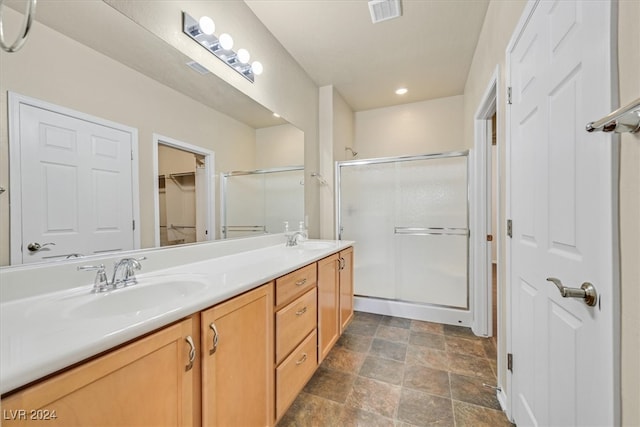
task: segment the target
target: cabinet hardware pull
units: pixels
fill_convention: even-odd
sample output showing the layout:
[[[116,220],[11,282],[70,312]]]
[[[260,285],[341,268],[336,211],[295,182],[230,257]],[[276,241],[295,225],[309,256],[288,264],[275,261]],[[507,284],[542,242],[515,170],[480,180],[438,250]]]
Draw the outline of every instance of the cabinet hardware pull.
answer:
[[[210,354],[211,355],[215,353],[217,349],[219,338],[219,334],[215,325],[213,322],[209,325],[210,329],[214,332],[212,344],[213,345],[209,352]]]
[[[307,281],[307,278],[303,278],[305,279],[300,280],[295,283],[297,285],[295,286],[300,286],[304,285]]]
[[[301,316],[303,314],[307,312],[307,306],[304,307],[300,310],[295,313],[297,316]]]
[[[296,365],[300,365],[306,361],[307,359],[307,353],[303,353],[303,355],[301,359],[297,361],[296,360]]]
[[[346,262],[344,258],[342,257],[340,257],[338,261],[339,261],[339,270],[344,270],[346,265]]]
[[[189,344],[190,348],[189,353],[189,362],[186,367],[184,371],[188,371],[192,369],[195,361],[196,356],[196,352],[195,345],[191,336],[186,336],[185,341]]]

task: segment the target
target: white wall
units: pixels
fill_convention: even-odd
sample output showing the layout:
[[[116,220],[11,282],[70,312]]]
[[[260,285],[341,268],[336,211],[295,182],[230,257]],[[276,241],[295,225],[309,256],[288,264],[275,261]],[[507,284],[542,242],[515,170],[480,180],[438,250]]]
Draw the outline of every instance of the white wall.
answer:
[[[293,125],[287,124],[258,129],[256,131],[255,169],[261,169],[291,166],[300,166],[304,164],[304,133]]]
[[[154,246],[153,168],[152,161],[152,136],[154,132],[215,151],[215,171],[234,169],[254,169],[255,133],[254,129],[197,102],[35,21],[28,41],[20,51],[10,54],[0,51],[0,163],[0,184],[8,188],[8,160],[7,91],[12,91],[133,127],[138,129],[139,145],[141,244],[143,248]],[[8,236],[9,224],[8,191],[0,196],[0,235]],[[3,8],[4,25],[21,21],[21,16],[10,8]],[[0,265],[9,265],[8,239],[2,238],[0,245]]]
[[[464,97],[460,95],[456,96],[358,112],[355,113],[355,149],[359,153],[358,158],[392,157],[396,156],[426,154],[462,150],[466,147],[463,137],[462,117],[463,113]]]
[[[308,179],[309,184],[318,187],[320,198],[320,237],[328,239],[336,238],[335,231],[335,195],[334,190],[335,162],[341,160],[352,157],[346,154],[344,148],[348,146],[353,148],[354,142],[355,115],[351,108],[333,86],[324,86],[319,89],[319,166],[317,170],[327,183],[323,185],[316,180]]]
[[[640,312],[638,308],[640,304],[640,134],[624,134],[621,139],[620,194],[621,299],[622,303],[621,311],[622,371],[622,424],[626,426],[640,426]],[[619,30],[618,34],[619,58],[620,104],[624,105],[640,97],[640,23],[640,1],[619,1]]]

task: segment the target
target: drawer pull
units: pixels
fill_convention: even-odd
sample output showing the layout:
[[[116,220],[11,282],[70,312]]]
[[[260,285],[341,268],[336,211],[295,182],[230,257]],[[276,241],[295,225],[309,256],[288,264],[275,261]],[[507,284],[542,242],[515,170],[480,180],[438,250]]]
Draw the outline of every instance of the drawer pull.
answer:
[[[296,365],[300,365],[306,361],[307,359],[307,353],[303,353],[303,355],[301,359],[297,361],[296,360]]]
[[[211,355],[215,353],[217,349],[219,338],[219,334],[215,325],[216,324],[212,322],[209,327],[213,331],[214,335],[213,336],[212,347],[209,352],[210,354]]]
[[[295,312],[296,316],[300,316],[307,312],[307,306],[306,306],[301,309],[301,310]]]
[[[190,348],[189,353],[189,362],[185,368],[185,371],[188,371],[192,369],[195,361],[196,356],[196,352],[195,345],[191,336],[186,336],[185,341],[189,344]]]
[[[296,286],[300,286],[304,285],[307,281],[307,278],[304,278],[300,280],[296,282],[295,281]]]

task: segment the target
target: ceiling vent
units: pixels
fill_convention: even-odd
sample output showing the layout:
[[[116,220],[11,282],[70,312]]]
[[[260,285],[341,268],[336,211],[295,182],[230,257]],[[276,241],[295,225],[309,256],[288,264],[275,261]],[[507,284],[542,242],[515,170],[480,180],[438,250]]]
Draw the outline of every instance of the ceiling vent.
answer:
[[[402,9],[400,0],[370,0],[368,3],[372,21],[374,24],[380,22],[400,17],[402,14]]]
[[[192,61],[185,64],[188,66],[199,73],[203,75],[210,73],[210,71],[202,65],[194,61]]]

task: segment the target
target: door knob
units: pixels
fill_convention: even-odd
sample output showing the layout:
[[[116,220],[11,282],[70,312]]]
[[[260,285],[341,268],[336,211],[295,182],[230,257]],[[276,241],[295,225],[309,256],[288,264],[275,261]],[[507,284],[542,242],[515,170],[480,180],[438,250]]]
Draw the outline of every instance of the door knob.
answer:
[[[54,245],[56,244],[52,242],[41,244],[37,242],[33,242],[28,244],[27,248],[31,253],[37,252],[44,248],[45,246]]]
[[[587,282],[583,283],[580,288],[573,288],[565,287],[559,279],[551,277],[545,279],[555,284],[558,288],[563,298],[582,298],[588,306],[596,306],[598,297],[595,287],[591,283]]]

